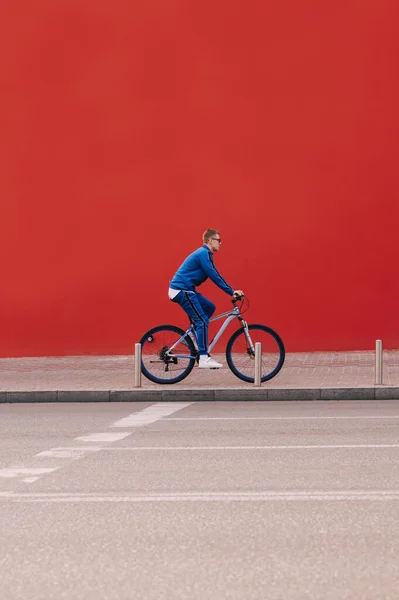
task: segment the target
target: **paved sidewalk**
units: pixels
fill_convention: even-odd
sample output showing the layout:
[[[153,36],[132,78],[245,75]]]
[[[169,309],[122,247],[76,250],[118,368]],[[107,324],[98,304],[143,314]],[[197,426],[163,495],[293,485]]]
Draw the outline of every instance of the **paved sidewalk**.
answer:
[[[176,400],[189,397],[194,400],[212,400],[253,399],[272,400],[299,399],[399,399],[399,351],[383,351],[383,384],[375,386],[375,352],[334,352],[288,353],[282,370],[274,379],[258,388],[251,384],[244,383],[233,375],[227,367],[216,371],[199,371],[196,367],[188,378],[179,384],[162,386],[154,384],[143,377],[141,388],[134,388],[134,356],[94,356],[0,359],[0,402],[50,401],[93,401]],[[226,364],[225,358],[222,354],[214,356]]]

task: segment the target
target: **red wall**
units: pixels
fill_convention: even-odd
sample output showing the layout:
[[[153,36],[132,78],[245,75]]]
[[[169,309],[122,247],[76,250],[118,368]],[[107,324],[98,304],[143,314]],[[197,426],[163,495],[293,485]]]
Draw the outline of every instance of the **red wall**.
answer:
[[[224,244],[215,262],[233,287],[245,289],[252,305],[247,320],[267,323],[282,333],[288,351],[373,348],[375,339],[382,338],[386,348],[398,347],[398,245],[399,5],[397,0],[271,1],[205,0],[61,0],[7,1],[0,4],[0,125],[1,281],[0,304],[0,356],[14,356],[130,352],[144,329],[160,322],[185,322],[178,307],[167,300],[168,281],[183,258],[201,244],[201,233],[208,227],[220,228]],[[207,283],[204,290],[224,310],[227,296]]]

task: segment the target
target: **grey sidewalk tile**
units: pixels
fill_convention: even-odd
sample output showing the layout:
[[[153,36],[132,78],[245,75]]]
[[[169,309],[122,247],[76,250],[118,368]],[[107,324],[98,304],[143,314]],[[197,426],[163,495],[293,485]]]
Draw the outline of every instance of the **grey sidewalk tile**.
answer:
[[[361,388],[321,388],[321,399],[324,400],[371,400],[375,399],[375,394],[374,387],[365,387]]]
[[[399,388],[397,387],[382,387],[376,386],[375,389],[375,398],[378,399],[399,399]]]
[[[153,389],[147,390],[140,388],[129,390],[110,390],[110,402],[148,402],[150,403],[162,401],[162,389],[151,390]]]
[[[260,387],[256,387],[249,385],[248,388],[244,388],[216,389],[216,387],[214,391],[215,397],[215,401],[267,401],[268,397],[268,389]]]
[[[84,390],[66,391],[58,391],[58,402],[109,402],[110,398],[110,392],[108,391],[100,390],[96,391],[92,390]]]
[[[6,392],[6,403],[36,403],[41,402],[46,403],[53,402],[57,402],[57,391],[14,391],[10,392]]]
[[[180,389],[176,390],[166,389],[162,389],[162,401],[170,402],[177,401],[186,401],[190,402],[205,401],[215,401],[215,389]]]
[[[321,392],[319,388],[309,388],[305,389],[301,388],[269,388],[268,393],[268,399],[274,401],[279,400],[283,401],[288,400],[292,401],[301,400],[321,400]]]

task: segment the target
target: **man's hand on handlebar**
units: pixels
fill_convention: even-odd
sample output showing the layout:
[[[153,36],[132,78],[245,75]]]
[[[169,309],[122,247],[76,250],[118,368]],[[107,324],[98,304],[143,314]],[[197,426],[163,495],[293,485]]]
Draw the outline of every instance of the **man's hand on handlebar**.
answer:
[[[241,290],[235,290],[233,295],[234,299],[238,300],[242,300],[244,297],[244,292]]]

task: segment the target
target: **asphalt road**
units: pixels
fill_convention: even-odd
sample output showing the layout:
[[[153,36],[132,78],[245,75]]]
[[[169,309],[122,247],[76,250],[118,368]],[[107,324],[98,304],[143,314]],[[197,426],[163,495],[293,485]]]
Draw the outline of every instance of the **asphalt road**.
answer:
[[[399,401],[181,403],[8,404],[0,405],[0,599],[5,600],[27,599],[138,600],[210,599],[255,600],[397,600],[399,596]]]

